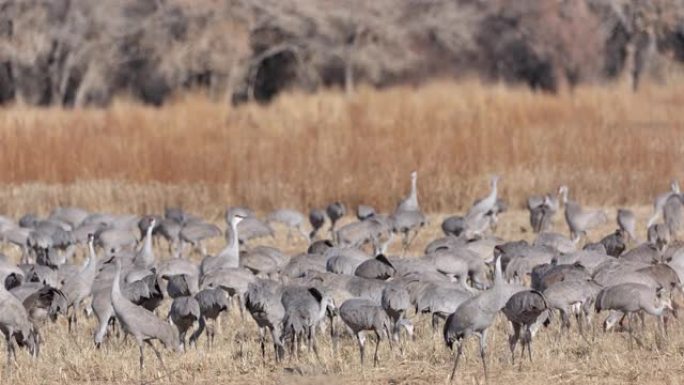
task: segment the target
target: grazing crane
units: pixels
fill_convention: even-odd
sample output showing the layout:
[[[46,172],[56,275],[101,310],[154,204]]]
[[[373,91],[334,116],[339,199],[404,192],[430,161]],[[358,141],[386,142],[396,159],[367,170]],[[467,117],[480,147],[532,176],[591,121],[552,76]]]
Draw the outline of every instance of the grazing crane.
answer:
[[[302,337],[307,337],[309,350],[313,350],[320,361],[316,340],[316,329],[318,325],[323,319],[327,312],[332,312],[336,311],[333,299],[329,295],[321,293],[318,289],[312,287],[308,288],[302,287],[291,287],[284,289],[282,297],[282,301],[285,313],[282,323],[283,325],[283,333],[292,338],[292,347],[295,357],[297,357],[299,348],[298,344]]]
[[[199,302],[194,297],[188,296],[182,296],[174,299],[168,314],[167,319],[171,321],[176,327],[178,329],[180,341],[183,349],[185,349],[186,342],[185,337],[188,330],[194,326],[195,322],[199,322],[201,315]]]
[[[265,360],[265,335],[266,331],[270,332],[275,353],[275,359],[277,363],[284,357],[284,349],[282,341],[282,323],[285,316],[285,310],[282,300],[283,286],[274,281],[264,280],[258,280],[249,284],[245,300],[246,302],[246,307],[257,324],[259,328],[262,359]]]
[[[653,225],[662,214],[664,208],[667,201],[671,196],[676,194],[680,194],[680,189],[678,181],[674,180],[671,183],[671,191],[660,194],[655,198],[653,205],[653,214],[649,219],[647,223],[646,227],[649,228]]]
[[[515,350],[516,345],[519,339],[522,347],[521,356],[524,355],[525,346],[527,346],[530,361],[532,361],[531,343],[532,339],[532,335],[531,326],[536,323],[541,315],[549,309],[548,305],[544,296],[541,292],[534,290],[525,290],[513,294],[502,310],[513,326],[514,334],[509,337],[509,344],[511,352],[512,362],[514,364]]]
[[[494,321],[498,312],[505,306],[512,294],[512,287],[504,282],[501,266],[501,258],[497,257],[495,264],[495,274],[493,287],[465,301],[448,317],[444,327],[444,339],[448,348],[452,349],[455,342],[457,346],[457,351],[449,381],[453,381],[463,348],[463,343],[466,338],[472,335],[478,336],[480,343],[480,355],[482,362],[485,382],[487,378],[486,356],[487,332]]]
[[[346,206],[341,202],[337,201],[330,204],[326,207],[326,213],[331,222],[330,231],[332,233],[334,232],[337,221],[346,215]]]
[[[545,289],[543,293],[549,309],[560,311],[560,329],[562,334],[563,328],[570,329],[570,323],[569,314],[573,314],[576,319],[579,332],[583,336],[583,326],[582,315],[586,319],[586,323],[591,326],[591,308],[597,293],[603,288],[593,281],[579,280],[565,280],[556,283]]]
[[[309,221],[312,227],[312,230],[309,235],[309,240],[312,241],[314,240],[319,229],[324,225],[325,221],[325,212],[319,209],[312,209],[309,213]]]
[[[168,349],[181,350],[178,330],[169,324],[159,319],[150,311],[134,304],[123,295],[120,285],[121,275],[121,262],[119,258],[115,258],[115,264],[116,268],[111,289],[111,301],[115,316],[119,321],[124,331],[132,336],[135,340],[139,348],[140,354],[139,362],[141,375],[142,373],[144,356],[143,351],[145,342],[152,348],[163,367],[165,368],[161,354],[153,344],[152,340],[157,339]]]
[[[374,367],[379,363],[378,352],[380,343],[386,334],[391,348],[391,343],[392,333],[390,332],[391,326],[391,321],[388,315],[382,307],[367,299],[354,298],[346,301],[339,307],[339,316],[345,324],[353,333],[357,337],[359,348],[361,365],[364,364],[365,339],[364,331],[373,331],[376,336],[376,342],[374,354]]]
[[[220,288],[208,288],[202,290],[196,294],[194,298],[197,302],[199,306],[200,315],[199,322],[199,327],[191,337],[190,342],[193,343],[199,338],[205,328],[207,331],[207,336],[208,346],[212,347],[214,343],[216,324],[218,318],[223,312],[227,312],[230,306],[228,299],[224,290]],[[207,320],[211,320],[213,324],[209,325]]]
[[[659,223],[649,226],[647,233],[647,240],[649,244],[655,247],[658,251],[663,252],[671,242],[671,236],[669,228],[664,224]]]
[[[382,291],[381,302],[382,307],[389,317],[392,325],[392,338],[399,343],[403,354],[403,347],[401,344],[401,336],[400,327],[404,325],[410,337],[413,338],[413,327],[409,320],[405,318],[407,312],[411,305],[411,301],[410,294],[406,288],[400,283],[392,281],[388,283]]]
[[[642,347],[641,341],[633,334],[631,315],[637,312],[643,311],[660,319],[665,309],[672,310],[671,300],[664,289],[658,289],[643,284],[628,282],[604,288],[596,295],[595,307],[596,311],[611,310],[616,311],[628,318],[629,324],[628,330],[630,335],[630,347],[633,339]],[[610,319],[615,319],[615,317],[610,317],[604,323],[604,331],[611,326]]]
[[[625,209],[618,209],[617,216],[617,221],[619,228],[628,234],[632,241],[639,244],[639,241],[636,235],[636,218],[634,214],[631,210]]]
[[[12,289],[10,292],[20,300],[28,312],[29,318],[34,325],[44,321],[49,318],[54,323],[60,314],[65,314],[67,309],[67,300],[65,296],[61,291],[50,286],[39,283],[33,287],[30,283]]]
[[[5,337],[7,348],[7,370],[9,371],[11,367],[11,358],[16,359],[16,355],[14,342],[16,341],[18,345],[27,347],[30,353],[34,357],[38,357],[40,338],[36,328],[30,320],[29,315],[22,302],[8,291],[6,289],[4,285],[0,285],[0,330]]]
[[[396,273],[396,269],[388,259],[383,255],[379,253],[375,258],[367,260],[358,265],[354,272],[354,275],[359,277],[371,279],[378,279],[385,280],[391,278]]]
[[[568,190],[567,186],[561,186],[559,190],[562,197],[562,201],[565,206],[565,218],[569,228],[573,241],[578,242],[582,236],[586,236],[587,231],[599,226],[607,221],[607,217],[605,212],[601,210],[588,211],[583,209],[578,203],[568,200]]]
[[[163,275],[162,278],[167,280],[167,292],[169,296],[174,299],[180,297],[189,296],[193,294],[190,289],[190,287],[187,276],[186,274],[174,274],[170,275]]]

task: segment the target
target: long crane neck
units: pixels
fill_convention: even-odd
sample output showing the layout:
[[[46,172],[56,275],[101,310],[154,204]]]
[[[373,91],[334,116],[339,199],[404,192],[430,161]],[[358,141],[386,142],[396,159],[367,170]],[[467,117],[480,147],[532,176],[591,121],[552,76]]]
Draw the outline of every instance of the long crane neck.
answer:
[[[227,231],[227,243],[225,248],[221,252],[219,256],[229,259],[235,260],[234,267],[239,266],[239,239],[238,230],[237,226],[239,222],[239,219],[233,216],[230,221],[230,225]]]
[[[115,274],[113,279],[111,293],[111,298],[113,302],[118,299],[122,297],[120,285],[121,272],[122,268],[121,266],[121,262],[117,259],[115,262],[116,266]]]

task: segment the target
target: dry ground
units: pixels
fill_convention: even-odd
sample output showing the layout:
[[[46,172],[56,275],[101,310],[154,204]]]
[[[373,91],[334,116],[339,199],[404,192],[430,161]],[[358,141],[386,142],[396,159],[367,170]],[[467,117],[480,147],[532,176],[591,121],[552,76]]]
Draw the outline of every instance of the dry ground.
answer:
[[[352,340],[344,337],[338,357],[333,357],[328,337],[320,340],[322,362],[318,363],[313,355],[302,354],[301,362],[286,361],[283,365],[276,365],[269,354],[266,365],[262,364],[255,325],[248,314],[243,323],[234,309],[223,322],[213,351],[205,351],[205,338],[201,339],[199,349],[191,349],[184,355],[164,352],[165,363],[172,375],[167,379],[151,351],[147,350],[144,377],[146,383],[227,384],[264,383],[287,384],[395,384],[400,383],[423,384],[445,383],[452,360],[439,335],[433,336],[427,317],[417,317],[417,341],[408,344],[405,357],[401,357],[397,349],[390,353],[386,344],[381,347],[381,365],[374,369],[368,361],[364,367],[359,366],[357,344]],[[684,382],[684,326],[681,321],[676,321],[666,341],[656,339],[653,320],[649,322],[643,337],[646,348],[630,350],[626,336],[618,333],[603,334],[599,331],[591,344],[584,341],[575,333],[559,342],[557,338],[558,324],[542,330],[533,342],[534,362],[523,361],[522,365],[511,366],[507,342],[508,327],[502,315],[489,339],[490,384],[526,383],[531,385],[548,383],[595,384],[678,384]],[[45,342],[41,358],[33,363],[24,351],[19,354],[18,364],[2,383],[11,384],[60,384],[139,383],[138,348],[130,341],[112,340],[101,350],[96,350],[91,339],[96,320],[91,319],[81,324],[78,333],[68,336],[66,322],[62,319],[58,323],[44,326],[42,332]],[[527,226],[527,212],[516,211],[503,214],[497,234],[507,239],[531,238],[531,233],[523,231]],[[468,343],[458,382],[462,384],[483,383],[476,339]],[[431,215],[429,228],[420,235],[410,254],[419,254],[428,241],[440,235],[439,224],[445,215]],[[265,242],[293,252],[307,246],[304,242],[289,244],[281,227],[276,238]],[[650,208],[636,207],[642,225],[646,219]],[[590,235],[594,239],[613,228],[614,222]],[[560,215],[556,221],[556,230],[566,231]],[[221,247],[221,240],[209,244],[211,252]],[[7,248],[3,250],[16,256],[16,252]],[[609,216],[613,217],[616,210],[610,209]],[[168,305],[159,313],[164,315]]]

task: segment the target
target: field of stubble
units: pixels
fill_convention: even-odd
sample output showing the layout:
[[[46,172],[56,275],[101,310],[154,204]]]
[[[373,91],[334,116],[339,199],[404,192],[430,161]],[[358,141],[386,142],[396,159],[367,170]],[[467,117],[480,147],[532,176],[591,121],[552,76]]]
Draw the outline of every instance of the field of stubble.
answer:
[[[214,348],[207,351],[204,336],[196,349],[191,348],[184,354],[164,352],[165,363],[170,373],[168,378],[151,350],[146,349],[144,383],[228,384],[263,383],[292,384],[396,384],[400,383],[423,384],[446,383],[453,357],[444,345],[440,335],[433,336],[428,316],[410,314],[416,325],[417,340],[406,344],[405,357],[401,356],[397,348],[390,352],[387,345],[381,345],[379,366],[374,369],[369,361],[360,367],[356,341],[347,336],[342,338],[337,356],[333,356],[329,339],[324,337],[319,340],[322,362],[304,349],[299,362],[288,359],[281,365],[275,363],[271,354],[262,362],[255,323],[247,313],[243,321],[235,307],[222,321]],[[604,334],[598,330],[594,341],[587,343],[575,331],[558,342],[558,323],[542,329],[533,342],[534,363],[524,360],[512,367],[507,342],[508,325],[502,314],[490,334],[489,351],[490,384],[524,383],[529,384],[569,383],[624,384],[678,384],[684,382],[684,324],[676,320],[666,340],[656,338],[654,324],[651,320],[642,335],[646,348],[630,350],[626,335],[619,333]],[[69,336],[65,319],[43,326],[44,346],[39,359],[35,362],[22,350],[11,374],[4,374],[3,384],[60,384],[139,383],[138,349],[133,341],[111,338],[100,351],[94,347],[92,336],[96,323],[94,317],[80,322],[78,331]],[[506,239],[531,239],[531,234],[527,230],[527,213],[514,210],[502,215],[496,234]],[[465,357],[456,381],[462,384],[483,383],[477,341],[474,337],[466,344]],[[442,235],[438,227],[445,215],[430,215],[430,227],[421,233],[409,254],[418,256],[428,241]],[[284,229],[280,228],[276,239],[263,242],[293,253],[307,246],[304,242],[288,243]],[[644,224],[649,211],[649,207],[632,207]],[[591,234],[594,239],[614,226],[609,224]],[[556,217],[555,229],[566,232],[562,218]],[[222,242],[218,240],[209,245],[209,252],[219,250]],[[161,307],[159,315],[165,316],[169,303]],[[4,252],[16,257],[16,250],[5,248]],[[598,326],[604,315],[594,318],[594,325]],[[159,257],[166,258],[163,249],[156,249]],[[616,210],[610,209],[609,213],[612,217]]]

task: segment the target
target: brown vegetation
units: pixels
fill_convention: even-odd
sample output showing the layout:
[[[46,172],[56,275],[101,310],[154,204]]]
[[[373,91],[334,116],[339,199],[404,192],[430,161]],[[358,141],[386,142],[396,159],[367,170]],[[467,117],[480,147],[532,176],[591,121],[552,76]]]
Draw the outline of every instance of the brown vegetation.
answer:
[[[262,211],[283,205],[304,209],[338,199],[353,205],[362,201],[388,211],[408,188],[408,173],[418,168],[421,202],[429,212],[460,210],[487,189],[488,174],[502,174],[503,196],[516,206],[530,193],[554,190],[561,182],[570,185],[572,196],[582,202],[598,204],[648,203],[655,193],[666,190],[671,178],[681,177],[684,121],[681,111],[684,99],[680,80],[672,79],[673,87],[648,86],[635,95],[620,87],[581,87],[573,92],[552,96],[523,89],[483,86],[478,83],[436,83],[420,88],[399,87],[384,91],[361,89],[352,99],[334,91],[315,95],[290,94],[267,106],[249,105],[234,109],[198,96],[187,96],[159,109],[121,100],[104,110],[16,107],[0,110],[0,182],[13,186],[1,188],[0,210],[10,213],[53,207],[57,203],[81,204],[96,209],[118,208],[141,212],[177,203],[202,212],[207,205],[246,204]],[[11,198],[18,195],[36,198],[25,206]]]

